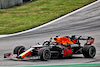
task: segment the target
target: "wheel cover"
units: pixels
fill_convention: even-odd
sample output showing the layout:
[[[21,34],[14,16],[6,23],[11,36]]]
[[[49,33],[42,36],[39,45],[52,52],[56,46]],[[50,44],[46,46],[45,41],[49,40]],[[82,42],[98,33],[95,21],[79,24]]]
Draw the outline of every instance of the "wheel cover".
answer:
[[[92,46],[89,50],[89,55],[92,57],[94,57],[96,53],[96,49],[93,47]]]
[[[50,51],[48,50],[47,50],[43,52],[43,56],[44,60],[46,60],[50,59],[51,55]]]
[[[18,55],[19,55],[24,52],[24,48],[22,46],[18,51]]]

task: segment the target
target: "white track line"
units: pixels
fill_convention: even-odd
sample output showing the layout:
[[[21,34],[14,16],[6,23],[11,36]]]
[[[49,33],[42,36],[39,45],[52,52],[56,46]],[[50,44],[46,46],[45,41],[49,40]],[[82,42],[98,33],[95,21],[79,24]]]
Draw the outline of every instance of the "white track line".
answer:
[[[100,0],[98,0],[90,4],[79,9],[72,12],[61,17],[52,21],[38,27],[25,31],[17,33],[5,35],[0,35],[0,38],[6,37],[13,36],[25,33],[33,31],[41,28],[48,25],[58,21],[62,19],[75,13],[84,9],[97,3],[100,2]]]

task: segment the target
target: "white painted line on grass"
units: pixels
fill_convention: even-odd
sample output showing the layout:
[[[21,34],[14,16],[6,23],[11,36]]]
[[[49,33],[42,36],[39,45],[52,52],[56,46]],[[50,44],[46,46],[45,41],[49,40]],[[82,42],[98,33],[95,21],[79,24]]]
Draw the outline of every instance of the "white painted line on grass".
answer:
[[[48,25],[58,21],[62,19],[75,13],[84,9],[97,3],[100,2],[100,0],[98,0],[90,4],[79,9],[72,12],[61,17],[52,21],[38,27],[25,31],[17,33],[5,35],[0,35],[0,38],[6,37],[13,36],[25,33],[33,31],[41,28]]]

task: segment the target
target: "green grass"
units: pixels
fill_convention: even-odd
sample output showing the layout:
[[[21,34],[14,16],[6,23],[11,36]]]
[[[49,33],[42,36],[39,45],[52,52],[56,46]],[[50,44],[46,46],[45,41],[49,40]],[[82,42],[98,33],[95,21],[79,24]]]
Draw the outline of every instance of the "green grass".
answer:
[[[84,6],[85,5],[90,3],[96,0],[37,0],[35,1],[26,3],[21,5],[22,6],[17,6],[7,9],[0,9],[0,34],[10,34],[14,33],[19,32],[30,29],[31,28],[33,28],[48,22],[49,21],[54,20],[54,19],[66,14],[74,10]]]

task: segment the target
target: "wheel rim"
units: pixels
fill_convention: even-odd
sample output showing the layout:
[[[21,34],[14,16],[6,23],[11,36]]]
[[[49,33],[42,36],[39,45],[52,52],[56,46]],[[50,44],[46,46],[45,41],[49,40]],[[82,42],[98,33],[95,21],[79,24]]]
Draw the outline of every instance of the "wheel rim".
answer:
[[[44,60],[46,60],[50,59],[51,55],[50,51],[48,50],[47,50],[43,52],[43,56]]]
[[[19,55],[24,52],[24,49],[26,48],[21,47],[18,51],[18,55]]]
[[[96,49],[93,47],[92,46],[89,50],[89,55],[92,57],[94,57],[96,53]]]

